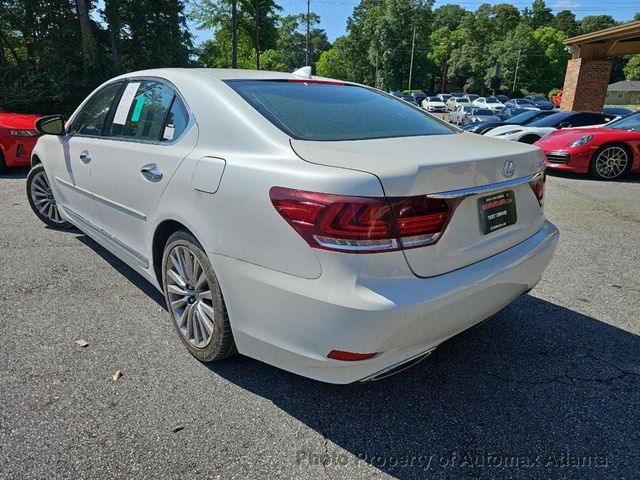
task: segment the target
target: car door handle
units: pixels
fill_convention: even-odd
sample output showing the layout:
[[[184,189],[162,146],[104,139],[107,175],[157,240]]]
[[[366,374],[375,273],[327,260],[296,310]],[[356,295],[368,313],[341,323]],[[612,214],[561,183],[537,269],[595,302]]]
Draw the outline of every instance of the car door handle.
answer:
[[[152,182],[157,182],[161,180],[163,176],[162,172],[158,168],[156,164],[149,164],[142,167],[140,171],[145,179]]]
[[[85,150],[81,152],[79,156],[80,159],[83,163],[88,164],[92,160],[91,156],[87,150]]]

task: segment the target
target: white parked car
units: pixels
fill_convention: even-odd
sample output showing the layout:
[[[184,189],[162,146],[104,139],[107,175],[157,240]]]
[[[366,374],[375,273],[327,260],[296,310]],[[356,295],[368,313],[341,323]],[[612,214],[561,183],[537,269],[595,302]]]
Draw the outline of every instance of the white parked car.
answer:
[[[494,128],[485,133],[486,136],[515,141],[523,143],[532,144],[550,134],[558,129],[565,128],[573,128],[601,126],[617,118],[616,116],[595,112],[557,112],[534,121],[526,125],[505,125]]]
[[[447,100],[446,104],[448,112],[449,111],[453,111],[460,105],[470,105],[470,103],[468,99],[463,97],[452,97]]]
[[[200,69],[160,69],[127,74],[108,81],[93,92],[64,125],[61,116],[41,118],[36,127],[44,134],[36,145],[27,182],[28,199],[36,215],[48,225],[62,228],[74,225],[104,246],[164,293],[169,314],[184,345],[198,359],[209,363],[238,352],[310,378],[338,384],[383,377],[425,357],[443,341],[491,316],[536,285],[553,256],[559,232],[543,217],[544,159],[540,149],[464,133],[405,102],[360,85],[310,77],[309,68],[291,74],[260,71]]]
[[[471,112],[475,107],[469,103],[462,105],[458,105],[454,111],[449,113],[449,122],[458,125],[463,125],[467,120]]]
[[[503,110],[506,106],[495,97],[491,96],[489,97],[480,97],[472,102],[476,107],[489,109],[499,111]]]
[[[422,102],[422,108],[430,112],[446,112],[446,104],[439,97],[433,96],[431,97],[426,97]]]

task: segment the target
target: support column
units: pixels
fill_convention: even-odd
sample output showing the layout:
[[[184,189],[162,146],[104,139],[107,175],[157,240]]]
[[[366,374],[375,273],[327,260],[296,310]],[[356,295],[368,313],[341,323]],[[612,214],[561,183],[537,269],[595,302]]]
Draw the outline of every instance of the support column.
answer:
[[[561,107],[562,111],[601,111],[604,105],[612,68],[612,61],[604,59],[602,60],[587,60],[583,58],[568,60],[567,70],[564,83]]]

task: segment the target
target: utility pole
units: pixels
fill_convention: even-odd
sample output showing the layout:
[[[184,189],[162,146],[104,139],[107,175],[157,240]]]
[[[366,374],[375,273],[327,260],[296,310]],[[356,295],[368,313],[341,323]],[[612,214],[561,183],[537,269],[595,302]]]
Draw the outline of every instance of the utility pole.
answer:
[[[310,0],[307,0],[307,4],[306,27],[306,43],[305,62],[305,66],[306,66],[310,65],[309,61],[310,45],[310,38],[311,40],[310,33]]]
[[[237,0],[232,0],[232,57],[231,64],[232,68],[237,69],[237,47],[238,43],[237,32]]]
[[[256,0],[255,9],[255,31],[256,39],[255,37],[256,49],[256,70],[260,70],[260,30],[259,7],[259,0]]]
[[[376,55],[375,74],[375,88],[379,88],[379,75],[378,77],[379,69],[379,51],[377,46],[376,48]]]
[[[517,78],[520,60],[521,53],[521,49],[519,49],[518,52],[517,62],[514,74],[513,86],[512,91],[515,92],[517,82]]]
[[[448,40],[447,45],[444,61],[442,78],[441,87],[441,93],[445,93],[446,81],[446,80],[448,73],[448,64],[450,52],[451,44],[450,40],[449,42]]]
[[[411,91],[412,81],[412,73],[414,57],[415,42],[416,32],[416,27],[414,24],[413,30],[412,47],[411,51],[410,68],[408,86],[408,90]]]

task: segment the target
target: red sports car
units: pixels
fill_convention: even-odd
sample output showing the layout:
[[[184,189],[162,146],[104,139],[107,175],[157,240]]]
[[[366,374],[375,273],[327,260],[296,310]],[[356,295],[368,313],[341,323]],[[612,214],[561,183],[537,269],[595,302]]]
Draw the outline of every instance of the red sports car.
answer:
[[[545,151],[547,168],[582,173],[589,173],[598,179],[609,180],[617,179],[631,172],[640,172],[640,111],[612,122],[603,127],[562,129],[556,131],[535,143]]]
[[[33,115],[0,112],[0,171],[7,167],[18,167],[30,165],[30,161],[31,153],[40,135],[35,129],[35,122],[41,116]]]

